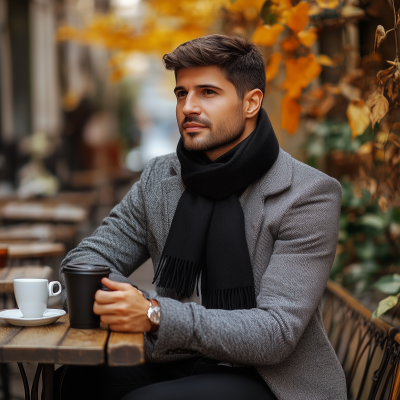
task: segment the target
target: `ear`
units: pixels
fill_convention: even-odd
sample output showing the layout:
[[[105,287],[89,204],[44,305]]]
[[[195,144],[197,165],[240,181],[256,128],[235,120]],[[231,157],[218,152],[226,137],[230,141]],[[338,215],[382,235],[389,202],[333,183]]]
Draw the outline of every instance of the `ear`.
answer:
[[[253,89],[245,94],[243,103],[244,105],[245,118],[251,118],[255,116],[259,111],[262,105],[263,97],[262,91],[259,89]]]

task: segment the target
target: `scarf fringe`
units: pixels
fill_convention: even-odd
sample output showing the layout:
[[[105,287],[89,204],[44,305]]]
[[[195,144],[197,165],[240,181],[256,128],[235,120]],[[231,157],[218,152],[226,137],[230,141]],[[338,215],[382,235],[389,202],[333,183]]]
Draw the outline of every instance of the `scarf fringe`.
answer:
[[[202,300],[203,305],[208,309],[223,309],[227,310],[246,309],[256,308],[256,300],[254,286],[247,286],[243,287],[231,288],[215,290],[207,292],[206,296]]]
[[[154,284],[159,277],[157,285],[164,288],[174,289],[178,295],[181,295],[185,297],[190,297],[193,293],[196,286],[198,287],[198,282],[201,270],[201,265],[199,263],[178,259],[167,255],[163,255],[159,263],[152,283]]]

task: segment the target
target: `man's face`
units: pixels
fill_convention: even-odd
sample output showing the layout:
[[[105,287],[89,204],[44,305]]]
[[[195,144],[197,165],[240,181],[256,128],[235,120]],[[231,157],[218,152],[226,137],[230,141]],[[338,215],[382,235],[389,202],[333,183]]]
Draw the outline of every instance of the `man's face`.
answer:
[[[242,103],[239,99],[234,85],[226,79],[221,69],[217,65],[192,68],[182,68],[177,73],[175,93],[177,98],[176,115],[181,136],[186,150],[210,151],[234,142],[243,134],[245,127],[245,116]]]

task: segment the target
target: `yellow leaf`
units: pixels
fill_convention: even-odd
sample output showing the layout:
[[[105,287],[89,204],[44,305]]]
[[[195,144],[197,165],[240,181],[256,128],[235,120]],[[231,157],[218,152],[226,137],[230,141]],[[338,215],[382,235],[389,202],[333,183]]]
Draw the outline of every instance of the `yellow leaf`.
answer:
[[[394,307],[398,304],[398,297],[396,296],[388,296],[388,297],[380,301],[377,308],[373,313],[370,320],[374,320],[374,319],[379,317],[386,312]]]
[[[339,4],[338,0],[316,0],[317,3],[319,7],[326,9],[333,9],[337,8]]]
[[[301,108],[295,99],[287,94],[282,98],[282,111],[281,128],[286,129],[289,134],[294,134],[296,131],[299,123],[300,117]]]
[[[358,149],[357,154],[362,156],[371,154],[373,150],[373,143],[371,142],[366,142]]]
[[[319,54],[321,55],[317,55],[316,60],[318,63],[319,64],[326,67],[332,67],[335,65],[332,59],[328,56],[324,54]]]
[[[347,109],[347,116],[352,133],[353,138],[363,134],[368,127],[370,123],[370,113],[369,109],[362,100],[358,101],[354,101],[350,103]]]
[[[262,25],[257,28],[253,35],[252,39],[254,43],[260,45],[269,47],[273,45],[276,41],[280,33],[284,30],[284,26],[277,24],[271,25],[273,26],[267,25]]]
[[[266,70],[266,78],[267,82],[268,82],[274,79],[278,72],[282,56],[281,53],[273,53],[270,57]]]
[[[389,132],[385,132],[381,131],[376,135],[376,138],[378,142],[383,144],[387,142],[389,136]]]
[[[356,7],[352,5],[346,5],[341,9],[341,13],[342,17],[347,18],[354,18],[361,17],[366,13],[360,8]]]
[[[305,1],[300,1],[296,6],[292,8],[288,17],[286,24],[291,30],[297,34],[305,28],[308,22],[308,17],[309,7],[308,3],[304,2]]]
[[[316,41],[318,37],[316,33],[317,29],[313,27],[299,32],[298,35],[297,35],[300,41],[304,46],[309,47]]]
[[[322,11],[320,7],[319,8],[316,4],[312,4],[314,5],[311,5],[308,13],[309,16],[312,16],[320,14]]]

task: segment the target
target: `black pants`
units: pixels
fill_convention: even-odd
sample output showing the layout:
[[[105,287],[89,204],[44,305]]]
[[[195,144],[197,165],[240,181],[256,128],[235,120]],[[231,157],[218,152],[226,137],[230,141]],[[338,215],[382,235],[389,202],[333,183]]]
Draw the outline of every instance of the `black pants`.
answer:
[[[218,400],[225,399],[236,400],[249,399],[276,400],[270,389],[253,367],[245,368],[238,368],[221,365],[217,365],[218,361],[198,357],[189,359],[167,363],[148,363],[133,367],[109,367],[105,366],[91,367],[69,366],[65,374],[61,389],[61,400],[79,400],[83,399],[110,400],[151,400],[155,399],[166,400]],[[55,390],[58,391],[60,378],[65,367],[60,367],[55,374]],[[54,399],[60,400],[60,394],[55,392]]]

